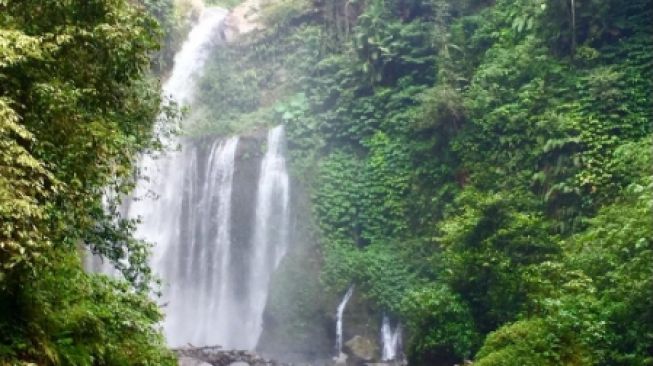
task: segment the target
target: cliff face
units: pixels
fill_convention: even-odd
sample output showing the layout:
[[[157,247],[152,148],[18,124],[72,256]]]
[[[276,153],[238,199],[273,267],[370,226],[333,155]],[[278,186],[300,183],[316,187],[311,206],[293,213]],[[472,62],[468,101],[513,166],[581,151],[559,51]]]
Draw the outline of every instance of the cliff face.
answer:
[[[319,279],[321,264],[321,257],[315,236],[307,193],[301,183],[294,179],[292,201],[291,240],[288,253],[272,279],[269,298],[264,315],[263,332],[256,349],[263,354],[280,360],[297,362],[331,358],[333,351],[335,323],[328,313],[334,311],[328,305],[331,301],[323,291]]]
[[[249,33],[253,31],[262,29],[263,27],[259,20],[260,14],[261,0],[246,0],[231,10],[224,23],[223,34],[227,42],[232,42],[239,36]]]
[[[272,278],[269,296],[264,315],[263,331],[256,350],[265,356],[286,362],[313,362],[317,360],[331,360],[335,355],[336,321],[336,309],[341,299],[338,295],[326,291],[320,280],[322,255],[316,234],[308,193],[299,180],[293,180],[291,241],[288,253]],[[345,343],[353,339],[363,339],[371,345],[372,360],[379,360],[381,356],[380,350],[382,346],[379,339],[381,319],[381,314],[355,291],[343,314],[343,339]],[[345,346],[344,352],[349,354],[350,361],[356,358],[352,347]]]
[[[252,239],[254,231],[257,184],[260,173],[261,160],[264,152],[265,138],[265,132],[261,131],[247,136],[241,136],[235,157],[232,198],[232,202],[238,203],[233,205],[231,212],[231,238],[233,245],[232,260],[230,264],[232,274],[235,278],[235,282],[239,284],[235,289],[237,295],[246,293],[248,281],[244,272],[237,269],[244,268],[249,259],[247,254],[251,252]]]

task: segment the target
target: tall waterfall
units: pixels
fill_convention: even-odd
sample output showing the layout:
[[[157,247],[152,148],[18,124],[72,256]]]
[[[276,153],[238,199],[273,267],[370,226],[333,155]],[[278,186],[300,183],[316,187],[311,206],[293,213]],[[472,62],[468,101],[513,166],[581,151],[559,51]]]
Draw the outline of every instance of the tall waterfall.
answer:
[[[149,179],[140,181],[125,209],[124,216],[141,220],[136,229],[136,236],[154,244],[151,266],[163,282],[161,303],[166,315],[163,326],[169,346],[182,346],[190,343],[196,346],[215,345],[237,349],[255,349],[262,330],[262,319],[267,297],[270,277],[287,251],[289,236],[290,185],[286,167],[284,129],[279,127],[269,130],[267,137],[267,149],[262,158],[243,158],[249,152],[238,152],[251,147],[252,137],[246,145],[243,138],[179,138],[168,142],[179,143],[181,148],[157,159],[147,155],[141,157],[139,167]],[[218,37],[219,26],[227,12],[223,9],[206,8],[176,57],[172,73],[163,88],[164,93],[183,105],[193,105],[194,79],[201,71],[209,54],[210,46]],[[254,144],[264,144],[261,138]]]
[[[352,284],[349,288],[337,308],[336,329],[336,350],[338,358],[342,352],[343,340],[343,314],[347,304],[353,293],[354,287]]]
[[[142,213],[142,222],[137,231],[138,236],[155,243],[152,267],[164,282],[163,301],[167,303],[164,327],[170,345],[195,344],[223,344],[227,327],[222,324],[224,304],[229,302],[228,295],[222,294],[229,269],[232,196],[235,154],[239,138],[213,141],[208,147],[195,145],[190,140],[183,144],[182,152],[169,158],[169,166],[176,168],[167,171],[167,176],[162,176],[161,193],[159,199],[139,201],[138,210],[130,209],[130,214],[135,211]]]
[[[397,323],[394,329],[392,328],[389,317],[385,313],[382,318],[381,334],[382,350],[382,360],[385,361],[397,360],[400,351],[401,343],[402,331],[401,324]]]

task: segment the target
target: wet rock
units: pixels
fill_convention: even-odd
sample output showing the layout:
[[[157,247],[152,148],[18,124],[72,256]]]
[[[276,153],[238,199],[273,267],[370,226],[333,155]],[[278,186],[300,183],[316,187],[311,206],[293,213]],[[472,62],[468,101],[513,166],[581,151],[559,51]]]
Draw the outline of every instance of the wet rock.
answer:
[[[365,299],[360,291],[354,291],[354,293],[345,309],[343,316],[343,339],[348,340],[357,335],[371,340],[373,344],[378,344],[378,341],[381,329],[380,314],[374,308],[370,302]],[[379,353],[375,359],[381,359],[380,351],[381,347],[379,345]],[[333,307],[334,311],[337,307],[337,302]]]
[[[211,366],[211,364],[204,362],[204,361],[189,357],[180,357],[178,360],[178,365],[181,366]]]
[[[238,36],[246,34],[256,30],[259,30],[264,28],[260,20],[260,16],[261,0],[246,0],[230,11],[224,22],[223,30],[222,30],[224,39],[228,42],[232,42],[238,38]]]
[[[180,365],[185,366],[283,366],[285,365],[272,360],[265,359],[252,352],[240,350],[222,350],[219,346],[207,347],[187,347],[174,350],[178,356]]]
[[[345,343],[344,346],[345,353],[351,358],[352,364],[360,364],[378,359],[379,349],[377,342],[367,337],[356,335]]]

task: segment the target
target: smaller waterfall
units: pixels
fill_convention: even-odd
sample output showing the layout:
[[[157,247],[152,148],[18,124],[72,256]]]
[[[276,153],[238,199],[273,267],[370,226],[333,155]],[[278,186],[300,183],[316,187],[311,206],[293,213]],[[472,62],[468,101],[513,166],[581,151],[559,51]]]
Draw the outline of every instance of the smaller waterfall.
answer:
[[[83,267],[87,272],[104,274],[110,277],[118,279],[123,279],[123,276],[121,272],[111,260],[100,254],[94,254],[90,248],[84,246],[83,253],[83,259],[82,263]],[[102,206],[105,211],[109,213],[111,202],[116,200],[117,198],[114,192],[109,189],[105,189],[102,199]],[[128,266],[128,263],[124,257],[120,259],[121,264]]]
[[[392,328],[389,317],[384,313],[382,320],[381,332],[382,352],[382,361],[388,361],[397,360],[400,350],[401,344],[401,340],[402,332],[400,323],[397,323],[394,329]]]
[[[83,268],[89,272],[94,273],[101,273],[111,277],[120,278],[121,274],[111,262],[110,260],[100,255],[94,254],[88,249],[85,248],[83,256]]]
[[[343,314],[346,306],[353,293],[354,285],[351,285],[342,300],[338,306],[337,310],[336,327],[336,351],[338,357],[342,353],[343,337]]]
[[[268,131],[267,142],[267,150],[261,162],[261,167],[256,197],[255,218],[255,224],[251,251],[249,281],[247,288],[248,302],[243,310],[245,322],[235,327],[242,331],[242,337],[245,341],[245,349],[254,349],[262,332],[263,316],[268,294],[270,278],[285,254],[287,249],[289,236],[290,184],[288,172],[286,168],[284,131],[283,126],[278,126]]]

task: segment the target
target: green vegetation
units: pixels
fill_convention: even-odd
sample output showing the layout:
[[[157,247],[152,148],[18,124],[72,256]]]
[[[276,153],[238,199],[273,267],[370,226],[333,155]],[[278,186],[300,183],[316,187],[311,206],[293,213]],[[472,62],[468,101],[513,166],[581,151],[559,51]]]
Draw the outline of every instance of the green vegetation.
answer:
[[[116,219],[117,199],[107,205],[101,203],[106,191],[123,194],[132,186],[132,171],[137,152],[158,147],[157,139],[151,133],[154,119],[162,110],[158,87],[149,73],[153,53],[158,49],[161,36],[156,20],[145,13],[145,7],[119,0],[67,1],[0,0],[0,365],[168,365],[176,362],[167,349],[156,325],[161,318],[160,311],[147,295],[152,289],[152,276],[145,260],[150,246],[131,237],[134,222]],[[81,265],[82,247],[101,254],[113,261],[129,281],[110,280],[104,276],[84,273]]]
[[[227,9],[231,9],[243,2],[241,1],[243,0],[208,0],[204,2],[206,5],[213,6],[221,7]]]
[[[483,365],[653,365],[653,231],[651,198],[653,54],[652,1],[438,0],[299,1],[280,1],[261,10],[267,28],[215,53],[202,84],[203,114],[222,117],[204,124],[202,132],[232,133],[272,124],[285,123],[294,173],[312,192],[312,205],[323,255],[322,284],[335,293],[341,293],[352,281],[372,305],[401,318],[409,329],[408,357],[414,365],[449,365],[467,358]]]
[[[653,365],[653,195],[651,123],[653,119],[653,3],[649,0],[464,0],[327,0],[323,1],[285,0],[266,4],[260,12],[265,28],[215,51],[199,84],[199,107],[191,111],[196,134],[233,134],[277,124],[285,124],[293,173],[309,192],[315,221],[312,234],[319,239],[321,280],[311,278],[306,288],[291,285],[287,291],[305,291],[304,297],[341,293],[351,282],[371,307],[402,319],[410,336],[406,349],[411,365],[449,365],[469,359],[482,366],[525,365]],[[146,261],[150,246],[132,237],[134,222],[117,218],[117,203],[133,186],[134,164],[139,152],[160,148],[157,136],[152,136],[152,121],[162,113],[174,121],[175,109],[162,102],[150,68],[162,75],[170,68],[172,53],[185,31],[184,18],[193,16],[191,2],[122,0],[64,1],[0,0],[0,365],[169,365],[175,362],[156,326],[162,315],[147,295],[157,289]],[[126,282],[83,272],[80,261],[83,249],[105,256],[124,274]],[[302,311],[286,325],[301,335],[312,333],[306,318],[319,316],[309,300],[292,307]],[[283,276],[292,279],[303,278],[303,252]]]

